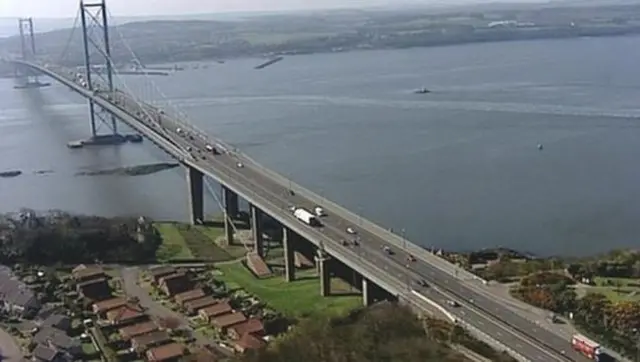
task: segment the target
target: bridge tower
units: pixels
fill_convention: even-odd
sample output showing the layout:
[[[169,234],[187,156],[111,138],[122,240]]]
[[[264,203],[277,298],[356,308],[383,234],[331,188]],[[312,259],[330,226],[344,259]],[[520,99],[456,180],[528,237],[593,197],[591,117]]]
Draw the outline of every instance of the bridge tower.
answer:
[[[82,29],[85,66],[87,88],[92,91],[98,90],[92,73],[97,74],[106,75],[106,85],[107,89],[99,89],[105,92],[114,93],[113,74],[113,64],[111,60],[111,55],[108,22],[107,15],[106,0],[96,0],[90,1],[80,0],[80,14]],[[118,136],[117,124],[114,116],[110,114],[110,122],[103,119],[101,114],[96,112],[96,104],[91,100],[89,100],[91,131],[92,138],[96,139],[100,137],[98,134],[98,125],[95,118],[97,117],[112,130],[112,134],[106,136]],[[98,58],[95,62],[94,63],[94,58]]]
[[[19,32],[21,43],[21,60],[29,62],[36,62],[36,51],[34,31],[33,20],[32,18],[20,18],[18,21]],[[38,79],[38,75],[27,67],[19,66],[14,67],[15,75],[18,80],[19,85],[15,88],[34,88],[49,85],[44,83],[40,83]]]

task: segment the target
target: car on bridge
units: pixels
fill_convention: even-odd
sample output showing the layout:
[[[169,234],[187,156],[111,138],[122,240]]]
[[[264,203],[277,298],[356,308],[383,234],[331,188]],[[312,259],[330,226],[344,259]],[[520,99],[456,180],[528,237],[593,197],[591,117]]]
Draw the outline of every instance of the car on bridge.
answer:
[[[357,233],[352,227],[348,227],[347,226],[346,231],[348,234],[352,234],[352,235]]]
[[[237,162],[236,166],[239,168],[243,168],[244,166],[241,162]]]
[[[428,283],[423,279],[417,279],[415,282],[416,285],[423,287],[428,287]]]

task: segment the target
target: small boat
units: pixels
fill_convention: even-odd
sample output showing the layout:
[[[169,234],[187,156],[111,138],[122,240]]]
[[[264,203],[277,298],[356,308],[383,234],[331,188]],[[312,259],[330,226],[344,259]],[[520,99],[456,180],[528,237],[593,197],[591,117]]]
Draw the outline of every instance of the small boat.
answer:
[[[432,92],[426,88],[421,88],[416,90],[413,92],[416,94],[427,94]]]
[[[543,150],[543,145],[542,144],[538,144],[537,146],[538,150]]]

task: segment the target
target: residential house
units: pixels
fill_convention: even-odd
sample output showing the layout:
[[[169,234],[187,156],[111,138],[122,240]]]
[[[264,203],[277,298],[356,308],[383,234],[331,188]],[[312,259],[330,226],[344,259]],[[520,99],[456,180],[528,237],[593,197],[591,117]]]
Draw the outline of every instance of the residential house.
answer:
[[[65,333],[54,328],[46,327],[39,330],[33,338],[34,342],[40,345],[43,345],[50,348],[54,348],[60,352],[67,353],[72,356],[78,356],[82,354],[82,349],[79,341],[70,337]]]
[[[230,313],[234,310],[228,302],[219,302],[215,304],[199,310],[198,314],[199,314],[201,318],[209,322],[214,318],[226,314]]]
[[[71,326],[71,319],[67,316],[59,314],[50,314],[46,319],[42,321],[41,326],[44,327],[50,327],[55,328],[62,331],[66,333],[70,330]]]
[[[156,284],[159,284],[161,278],[169,275],[174,274],[178,271],[172,266],[156,266],[158,267],[153,267],[149,269],[149,272],[153,280]]]
[[[89,266],[82,264],[72,269],[72,276],[75,281],[79,283],[102,278],[107,278],[107,276],[103,269],[99,266],[93,265]]]
[[[265,335],[264,326],[262,322],[259,319],[251,318],[241,323],[236,324],[228,328],[227,331],[228,334],[232,339],[237,340],[241,339],[244,335],[249,334],[253,335],[257,337],[262,337]]]
[[[109,311],[123,306],[127,304],[127,300],[122,297],[115,297],[117,298],[112,298],[97,302],[93,304],[92,309],[95,314],[102,317]]]
[[[128,340],[132,338],[159,330],[159,328],[155,322],[151,321],[146,321],[148,322],[143,322],[127,326],[123,328],[119,329],[119,333],[123,340]]]
[[[101,278],[95,279],[79,282],[76,286],[77,292],[84,297],[91,300],[98,301],[107,299],[111,297],[111,289],[106,278]]]
[[[70,361],[65,355],[54,348],[51,348],[44,345],[37,345],[32,352],[34,362],[65,362]]]
[[[125,326],[148,320],[148,316],[145,314],[143,309],[138,305],[131,304],[127,304],[121,307],[108,311],[106,314],[106,318],[110,324],[120,326]]]
[[[145,353],[148,349],[170,343],[172,340],[168,333],[165,331],[155,331],[150,333],[138,336],[131,339],[131,345],[134,349],[140,353]]]
[[[218,300],[217,300],[211,296],[206,296],[201,298],[189,301],[184,304],[184,306],[190,316],[191,315],[198,313],[200,309],[208,307],[218,303]]]
[[[192,290],[177,294],[174,296],[174,300],[178,305],[183,306],[184,304],[185,303],[195,299],[201,298],[206,296],[206,293],[201,289],[196,289]]]
[[[181,357],[185,355],[186,348],[184,345],[176,343],[173,343],[149,349],[146,353],[146,357],[148,362],[170,362],[179,361]]]
[[[243,313],[239,312],[233,312],[231,313],[225,314],[212,319],[211,324],[222,331],[222,333],[226,333],[228,328],[235,325],[246,321],[247,319]]]
[[[0,300],[4,309],[13,314],[23,317],[30,317],[35,315],[41,309],[41,304],[31,289],[15,277],[9,268],[5,266],[0,266]]]
[[[262,339],[251,334],[245,334],[243,337],[233,343],[234,350],[240,353],[244,353],[248,350],[254,349],[259,349],[266,345],[266,342]]]
[[[164,276],[159,279],[159,286],[162,291],[167,295],[171,297],[176,295],[187,291],[191,289],[191,282],[187,275],[183,273],[176,273],[170,275]]]

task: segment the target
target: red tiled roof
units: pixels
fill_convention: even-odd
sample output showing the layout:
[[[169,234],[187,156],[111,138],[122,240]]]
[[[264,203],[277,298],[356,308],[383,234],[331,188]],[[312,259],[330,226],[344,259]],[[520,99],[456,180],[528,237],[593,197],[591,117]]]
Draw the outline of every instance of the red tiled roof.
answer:
[[[201,298],[207,295],[205,293],[202,289],[195,289],[193,290],[188,291],[181,293],[179,293],[174,296],[174,300],[179,303],[182,303],[187,302],[191,300]]]
[[[120,297],[115,297],[117,298],[111,298],[103,301],[97,302],[93,304],[93,309],[95,313],[99,313],[120,307],[126,304],[127,302],[128,301],[124,298]]]
[[[120,329],[119,332],[123,339],[128,339],[136,336],[146,334],[158,330],[159,328],[153,321],[146,322],[140,323],[125,327]]]
[[[220,302],[218,303],[210,306],[200,310],[200,314],[201,313],[208,317],[215,317],[232,312],[233,310],[229,303],[225,302]]]
[[[246,334],[241,338],[237,341],[234,344],[242,350],[253,349],[258,349],[265,345],[266,343],[265,341],[250,334]]]
[[[133,319],[139,317],[145,313],[140,306],[129,304],[127,304],[116,309],[109,311],[106,316],[109,321],[114,322],[121,322]]]
[[[219,328],[224,328],[229,327],[242,322],[246,321],[246,318],[244,314],[240,312],[233,312],[235,313],[230,313],[219,316],[212,320],[213,325]]]
[[[244,336],[245,334],[249,334],[256,333],[264,331],[264,327],[263,323],[259,320],[254,318],[248,320],[230,327],[239,336]]]
[[[217,303],[217,300],[210,296],[206,296],[201,298],[192,300],[184,304],[185,307],[190,310],[197,310],[213,305]]]
[[[185,347],[184,345],[176,343],[169,344],[157,347],[151,349],[146,352],[147,359],[150,361],[162,361],[170,359],[179,357],[184,355]]]

